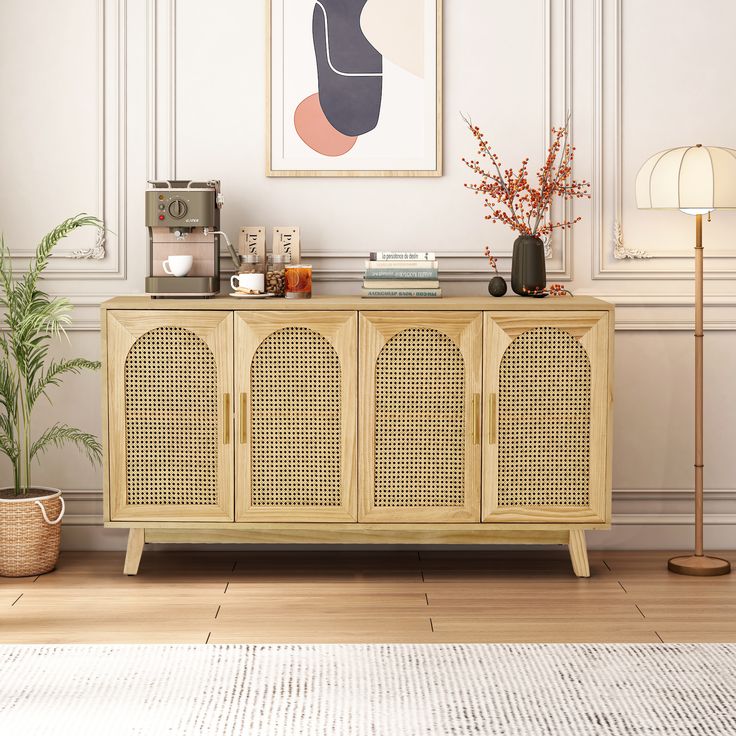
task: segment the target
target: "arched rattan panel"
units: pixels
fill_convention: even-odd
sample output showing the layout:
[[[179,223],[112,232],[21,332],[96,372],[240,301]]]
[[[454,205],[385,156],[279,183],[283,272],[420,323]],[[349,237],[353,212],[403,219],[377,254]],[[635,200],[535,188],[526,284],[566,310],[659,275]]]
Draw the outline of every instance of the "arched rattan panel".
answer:
[[[179,505],[184,506],[218,505],[218,408],[217,367],[214,355],[206,343],[194,333],[181,327],[166,326],[152,329],[138,338],[131,347],[125,361],[124,378],[127,481],[127,504],[149,506]]]
[[[338,354],[328,339],[311,329],[295,326],[277,330],[264,339],[255,352],[250,368],[252,433],[251,466],[251,500],[254,507],[341,507],[341,369]]]
[[[570,334],[554,327],[544,326],[524,332],[513,340],[506,350],[500,362],[498,405],[498,507],[533,507],[537,506],[588,507],[590,499],[591,364],[584,347]]]
[[[382,348],[375,366],[375,463],[374,504],[375,508],[400,507],[460,507],[465,503],[465,367],[461,351],[451,338],[438,330],[423,327],[406,329],[393,336]]]

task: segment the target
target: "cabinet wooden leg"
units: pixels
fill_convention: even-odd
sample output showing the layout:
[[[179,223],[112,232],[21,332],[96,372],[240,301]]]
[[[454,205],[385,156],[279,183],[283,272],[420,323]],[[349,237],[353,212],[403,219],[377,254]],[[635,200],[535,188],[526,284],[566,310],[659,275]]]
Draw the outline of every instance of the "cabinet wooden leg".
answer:
[[[143,550],[145,538],[145,530],[142,528],[131,528],[129,532],[124,568],[124,574],[129,575],[135,575],[137,574]]]
[[[569,549],[573,570],[576,576],[581,577],[589,577],[590,574],[585,534],[584,530],[571,530],[569,533]]]

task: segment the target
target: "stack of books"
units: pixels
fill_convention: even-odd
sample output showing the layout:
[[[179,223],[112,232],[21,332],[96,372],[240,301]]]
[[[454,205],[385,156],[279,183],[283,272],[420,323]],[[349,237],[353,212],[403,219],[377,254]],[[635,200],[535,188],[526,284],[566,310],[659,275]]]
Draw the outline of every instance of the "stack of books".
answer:
[[[407,297],[441,297],[441,291],[438,278],[438,264],[433,252],[376,252],[370,254],[370,260],[366,261],[362,292],[362,297],[384,298]]]

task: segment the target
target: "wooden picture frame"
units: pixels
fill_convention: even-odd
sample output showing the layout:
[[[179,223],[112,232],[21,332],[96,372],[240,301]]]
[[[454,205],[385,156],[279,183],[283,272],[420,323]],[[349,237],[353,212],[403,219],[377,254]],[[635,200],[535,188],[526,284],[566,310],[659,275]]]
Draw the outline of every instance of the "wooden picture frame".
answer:
[[[266,0],[266,175],[270,177],[438,177],[442,175],[442,32],[443,0],[422,0],[422,32],[416,32],[408,44],[398,44],[387,22],[391,7],[389,0],[369,0],[361,7],[359,27],[354,23],[364,57],[355,60],[380,71],[353,72],[340,69],[340,45],[330,42],[328,12],[346,12],[342,4],[331,5],[327,0],[315,0],[314,4],[285,0]],[[355,95],[364,106],[364,110],[339,105],[340,93],[349,85],[363,84],[368,91],[378,88],[373,98],[368,94]],[[375,33],[387,32],[381,53],[364,36],[366,9],[373,3]],[[312,27],[311,37],[295,45],[291,65],[294,82],[290,81],[285,37],[294,38],[294,26],[299,32]],[[345,40],[343,63],[350,64],[356,40]],[[324,16],[324,38],[319,38],[318,12]],[[326,101],[335,100],[329,117],[323,110]],[[339,131],[333,124],[339,115],[347,118],[338,122]],[[407,45],[416,53],[405,58]],[[409,104],[412,99],[423,101],[419,106]],[[358,133],[365,127],[374,124],[364,134]],[[327,81],[318,85],[319,74]],[[416,124],[426,135],[417,134]],[[414,94],[397,94],[407,89]],[[374,81],[369,77],[381,77],[380,82]],[[413,62],[415,72],[407,71]],[[415,109],[415,118],[407,117]],[[401,34],[409,27],[404,23]]]

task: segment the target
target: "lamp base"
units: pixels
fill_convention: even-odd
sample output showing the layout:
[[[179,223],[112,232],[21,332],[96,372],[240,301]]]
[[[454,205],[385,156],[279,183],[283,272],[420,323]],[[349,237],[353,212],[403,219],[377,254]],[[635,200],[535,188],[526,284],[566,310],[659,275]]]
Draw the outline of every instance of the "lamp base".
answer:
[[[731,566],[729,561],[715,557],[700,555],[688,555],[671,558],[668,562],[668,569],[673,572],[684,575],[697,576],[715,576],[727,574],[731,573]]]

